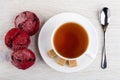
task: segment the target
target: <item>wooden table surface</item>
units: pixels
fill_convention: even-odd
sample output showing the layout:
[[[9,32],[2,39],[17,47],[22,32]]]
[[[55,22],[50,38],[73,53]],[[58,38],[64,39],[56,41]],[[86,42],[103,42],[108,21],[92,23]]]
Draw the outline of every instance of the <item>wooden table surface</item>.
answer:
[[[0,80],[120,80],[120,32],[120,0],[0,0]],[[59,13],[64,12],[75,12],[89,19],[95,27],[96,31],[98,32],[99,42],[99,47],[97,55],[95,60],[86,68],[85,69],[75,73],[63,73],[56,71],[48,66],[43,60],[39,54],[37,43],[38,33],[35,35],[31,37],[31,43],[29,48],[35,52],[37,56],[37,59],[35,64],[30,68],[26,70],[20,70],[13,66],[10,61],[10,54],[13,52],[7,48],[4,43],[4,38],[7,31],[14,27],[14,20],[15,16],[21,12],[27,10],[32,11],[37,14],[41,21],[41,26],[51,17]],[[100,68],[101,59],[101,55],[103,43],[103,32],[98,20],[98,14],[100,9],[105,6],[106,6],[110,8],[111,12],[111,20],[108,29],[106,33],[106,46],[107,52],[108,68],[104,70]]]

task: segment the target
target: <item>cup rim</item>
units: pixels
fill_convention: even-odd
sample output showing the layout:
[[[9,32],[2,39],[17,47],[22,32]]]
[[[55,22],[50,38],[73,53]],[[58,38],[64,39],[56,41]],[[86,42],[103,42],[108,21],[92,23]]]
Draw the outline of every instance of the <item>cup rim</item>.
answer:
[[[85,53],[86,53],[89,46],[89,41],[90,43],[89,39],[90,41],[89,36],[87,29],[84,28],[83,25],[77,22],[72,21],[68,21],[63,23],[62,23],[55,28],[52,33],[51,39],[51,43],[53,51],[54,51],[57,56],[66,60],[75,60],[79,58],[84,55],[85,55]],[[88,37],[88,43],[87,48],[84,52],[84,53],[83,52],[80,56],[73,58],[68,58],[63,56],[59,54],[55,48],[53,40],[54,40],[54,36],[56,32],[63,24],[70,23],[70,22],[75,23],[81,25],[82,29],[83,27],[86,32]]]

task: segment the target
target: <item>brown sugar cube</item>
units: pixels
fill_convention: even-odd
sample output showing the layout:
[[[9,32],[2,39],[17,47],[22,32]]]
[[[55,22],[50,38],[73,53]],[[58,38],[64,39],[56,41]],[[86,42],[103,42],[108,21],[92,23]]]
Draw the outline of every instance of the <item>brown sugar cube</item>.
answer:
[[[52,49],[48,51],[48,55],[50,58],[54,58],[56,55],[54,51],[52,50],[54,49]]]
[[[66,60],[61,58],[59,58],[56,60],[58,61],[56,62],[62,66],[64,66],[66,62]]]
[[[76,67],[77,65],[77,60],[68,60],[69,66],[72,67]]]

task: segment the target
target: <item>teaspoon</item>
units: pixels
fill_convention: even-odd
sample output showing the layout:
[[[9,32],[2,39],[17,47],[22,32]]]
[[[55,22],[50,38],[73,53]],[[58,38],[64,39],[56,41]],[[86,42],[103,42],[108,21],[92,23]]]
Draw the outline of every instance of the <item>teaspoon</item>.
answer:
[[[105,7],[101,10],[100,15],[100,21],[104,34],[104,41],[103,46],[102,53],[101,66],[102,70],[103,69],[107,68],[107,64],[106,53],[105,40],[105,33],[107,29],[110,19],[110,12],[109,8]]]

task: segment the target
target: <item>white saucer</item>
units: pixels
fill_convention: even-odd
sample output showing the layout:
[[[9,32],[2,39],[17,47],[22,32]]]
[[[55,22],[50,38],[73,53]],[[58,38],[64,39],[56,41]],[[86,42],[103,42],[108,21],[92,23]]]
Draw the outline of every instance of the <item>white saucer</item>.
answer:
[[[39,35],[38,41],[38,45],[40,53],[45,62],[52,68],[58,71],[63,72],[69,73],[74,72],[76,72],[85,68],[92,63],[92,62],[95,58],[97,53],[98,47],[98,39],[96,31],[94,27],[90,22],[89,20],[88,20],[84,17],[78,14],[74,13],[63,13],[56,15],[49,19],[43,26]],[[57,64],[55,59],[51,58],[48,57],[47,52],[48,50],[52,49],[51,42],[51,36],[53,31],[56,27],[60,27],[58,26],[62,24],[60,23],[64,23],[66,22],[77,22],[81,24],[87,31],[89,35],[89,46],[85,54],[81,56],[81,57],[77,59],[78,65],[79,66],[75,67],[72,68],[66,65],[64,66],[60,66],[62,65]]]

